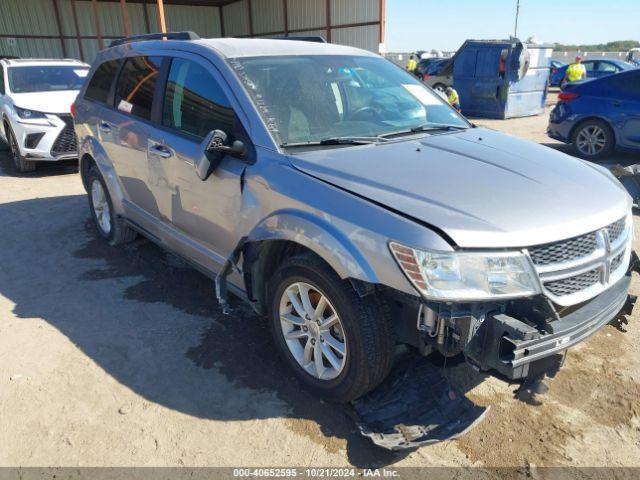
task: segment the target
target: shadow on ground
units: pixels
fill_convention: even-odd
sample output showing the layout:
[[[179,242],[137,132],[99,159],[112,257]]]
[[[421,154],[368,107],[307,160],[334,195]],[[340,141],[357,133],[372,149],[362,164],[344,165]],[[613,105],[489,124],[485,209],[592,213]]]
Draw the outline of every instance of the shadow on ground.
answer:
[[[181,260],[143,239],[115,249],[98,238],[88,213],[85,195],[70,195],[0,204],[0,294],[15,303],[14,313],[17,318],[42,318],[61,332],[107,373],[145,399],[180,412],[202,418],[228,421],[279,417],[293,420],[288,425],[295,432],[337,451],[346,445],[347,458],[354,466],[369,467],[389,465],[403,458],[407,453],[394,453],[377,447],[359,434],[347,407],[325,403],[309,395],[278,359],[264,321],[237,301],[234,315],[223,316],[216,302],[213,281],[185,265]],[[4,160],[2,164],[5,174],[9,173]]]

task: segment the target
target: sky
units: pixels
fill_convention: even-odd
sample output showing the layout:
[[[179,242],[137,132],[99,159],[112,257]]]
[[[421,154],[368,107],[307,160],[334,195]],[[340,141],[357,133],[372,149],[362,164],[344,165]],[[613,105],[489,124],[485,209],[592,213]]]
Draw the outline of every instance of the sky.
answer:
[[[391,52],[410,52],[418,50],[455,50],[467,39],[491,39],[506,38],[513,34],[516,6],[516,0],[386,0],[386,51]],[[557,42],[567,44],[594,44],[617,40],[640,40],[640,0],[520,0],[520,11],[517,36],[524,40],[533,35],[542,42]]]

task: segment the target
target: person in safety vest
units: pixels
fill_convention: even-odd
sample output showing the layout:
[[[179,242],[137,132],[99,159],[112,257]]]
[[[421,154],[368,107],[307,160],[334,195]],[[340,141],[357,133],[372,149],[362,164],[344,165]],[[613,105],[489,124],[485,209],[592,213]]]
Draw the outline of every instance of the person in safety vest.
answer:
[[[459,112],[461,112],[461,107],[458,94],[456,90],[451,87],[447,87],[445,91],[445,92],[447,96],[448,103],[455,109]]]
[[[587,78],[586,77],[586,70],[585,66],[581,63],[582,59],[582,56],[577,56],[574,63],[568,66],[564,77],[561,83],[572,82]]]
[[[414,72],[417,66],[417,62],[414,56],[415,55],[411,55],[408,60],[406,66],[406,70],[411,73],[415,73]]]

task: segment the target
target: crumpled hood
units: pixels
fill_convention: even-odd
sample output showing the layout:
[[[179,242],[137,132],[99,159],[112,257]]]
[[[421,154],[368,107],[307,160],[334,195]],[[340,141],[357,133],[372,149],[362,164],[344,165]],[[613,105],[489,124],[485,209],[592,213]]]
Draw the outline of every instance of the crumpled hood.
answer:
[[[45,92],[22,93],[20,94],[12,93],[13,102],[15,106],[26,109],[47,113],[70,113],[71,104],[75,101],[79,91],[75,90],[66,90],[68,91]]]
[[[441,229],[461,248],[481,248],[524,247],[568,238],[595,230],[623,217],[631,207],[631,199],[620,183],[602,168],[546,147],[483,128],[475,128],[459,132],[428,136],[421,139],[342,148],[329,148],[297,153],[289,158],[295,168],[315,177]]]

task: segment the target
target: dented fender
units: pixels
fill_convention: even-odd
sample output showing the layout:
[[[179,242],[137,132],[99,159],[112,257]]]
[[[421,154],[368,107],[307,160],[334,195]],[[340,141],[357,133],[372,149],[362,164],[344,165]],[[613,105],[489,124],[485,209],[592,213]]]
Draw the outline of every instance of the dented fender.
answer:
[[[379,280],[375,272],[365,257],[347,236],[328,222],[308,212],[292,210],[279,210],[259,222],[247,236],[248,242],[270,240],[287,240],[305,246],[325,260],[341,278],[353,278],[375,284]]]

